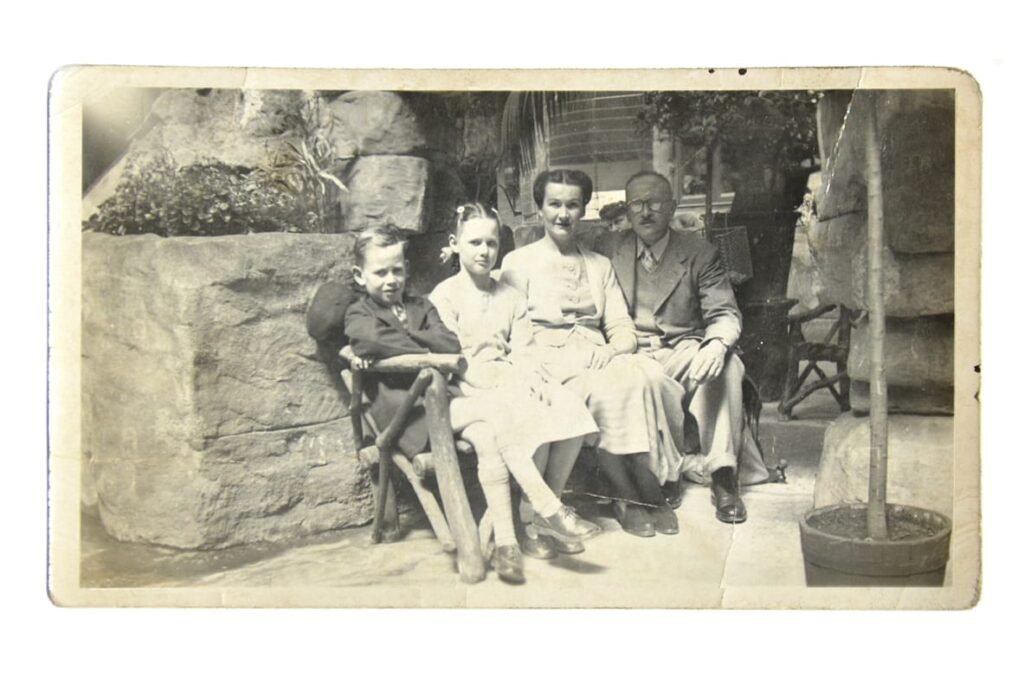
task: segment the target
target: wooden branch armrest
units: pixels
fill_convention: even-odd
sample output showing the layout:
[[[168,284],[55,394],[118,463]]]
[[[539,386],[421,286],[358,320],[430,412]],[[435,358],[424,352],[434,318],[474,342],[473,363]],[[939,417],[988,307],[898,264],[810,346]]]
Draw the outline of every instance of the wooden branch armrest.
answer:
[[[410,354],[381,359],[362,371],[370,373],[414,373],[426,368],[436,369],[446,375],[463,370],[466,366],[466,359],[460,354]]]
[[[817,318],[835,309],[837,305],[833,304],[828,304],[814,309],[795,314],[790,314],[788,317],[788,322],[801,324]]]
[[[395,441],[402,432],[415,405],[431,383],[435,372],[431,367],[422,369],[390,422],[376,440],[377,447],[381,450],[390,451]]]

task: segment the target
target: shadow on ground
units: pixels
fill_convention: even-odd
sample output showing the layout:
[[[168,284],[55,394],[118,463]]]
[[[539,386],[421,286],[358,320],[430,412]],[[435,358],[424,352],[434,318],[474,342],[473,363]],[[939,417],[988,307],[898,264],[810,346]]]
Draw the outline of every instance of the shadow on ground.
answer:
[[[587,497],[572,494],[566,499],[603,526],[605,532],[587,543],[586,553],[545,561],[527,560],[527,578],[571,592],[586,583],[600,582],[600,589],[590,588],[580,603],[601,604],[594,591],[649,584],[655,590],[666,581],[685,581],[696,586],[804,586],[804,576],[798,529],[798,518],[812,507],[814,480],[826,427],[840,411],[827,394],[816,394],[796,408],[792,421],[780,421],[774,403],[765,403],[761,426],[761,443],[788,461],[788,483],[746,487],[743,494],[750,517],[745,524],[733,527],[715,520],[708,487],[687,485],[679,515],[681,534],[641,539],[624,534],[608,510]],[[418,513],[402,515],[407,531],[404,539],[394,544],[369,545],[369,527],[340,530],[282,545],[256,545],[213,551],[188,551],[119,542],[107,536],[95,515],[82,514],[81,583],[84,588],[131,587],[215,587],[290,586],[360,587],[384,585],[451,588],[457,577],[452,556],[444,553]],[[503,595],[516,595],[515,605],[544,605],[544,601],[524,594],[530,587],[507,587],[490,572],[486,581],[476,587]]]

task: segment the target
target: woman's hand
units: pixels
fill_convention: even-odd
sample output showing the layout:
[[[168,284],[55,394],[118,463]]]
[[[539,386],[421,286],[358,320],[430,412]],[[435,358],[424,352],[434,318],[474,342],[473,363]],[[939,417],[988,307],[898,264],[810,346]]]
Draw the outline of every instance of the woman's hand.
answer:
[[[360,370],[366,369],[372,365],[373,361],[368,359],[363,359],[353,353],[351,346],[347,345],[340,350],[339,354],[353,369]]]
[[[536,373],[532,373],[527,382],[527,387],[531,395],[537,399],[546,406],[551,405],[551,398],[548,386],[542,376]]]
[[[612,346],[606,345],[594,349],[591,354],[589,359],[588,368],[593,369],[603,369],[619,353]]]

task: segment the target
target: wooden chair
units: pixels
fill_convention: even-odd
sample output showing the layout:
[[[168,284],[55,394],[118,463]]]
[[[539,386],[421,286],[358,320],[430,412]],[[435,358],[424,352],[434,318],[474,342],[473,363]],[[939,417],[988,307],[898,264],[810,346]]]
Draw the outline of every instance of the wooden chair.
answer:
[[[821,317],[837,308],[837,304],[829,304],[806,312],[790,315],[788,319],[788,345],[787,368],[783,390],[778,409],[783,419],[790,419],[794,407],[816,390],[827,388],[839,404],[842,411],[848,411],[850,407],[849,393],[850,383],[847,368],[853,314],[851,310],[838,304],[838,313],[824,339],[819,342],[807,341],[804,332],[804,325],[808,322]],[[819,367],[819,362],[832,362],[835,366],[836,373],[830,376]],[[800,361],[808,361],[806,367],[800,372],[799,367]],[[817,376],[816,380],[805,383],[812,372]]]
[[[486,512],[478,529],[473,517],[460,466],[459,453],[472,454],[472,447],[463,441],[456,441],[451,428],[447,387],[449,375],[464,367],[464,357],[457,355],[417,354],[380,360],[364,370],[349,369],[342,375],[350,394],[350,413],[359,462],[370,470],[374,501],[374,515],[371,539],[373,543],[393,541],[399,534],[399,522],[391,469],[397,468],[408,481],[444,551],[456,554],[460,578],[467,583],[480,582],[485,576],[485,553],[481,546],[490,544],[491,524]],[[369,416],[364,395],[365,380],[381,373],[415,374],[416,378],[392,420],[382,427]],[[421,396],[425,405],[429,440],[429,448],[410,461],[395,444],[407,424],[412,410]],[[440,505],[428,481],[435,477]]]

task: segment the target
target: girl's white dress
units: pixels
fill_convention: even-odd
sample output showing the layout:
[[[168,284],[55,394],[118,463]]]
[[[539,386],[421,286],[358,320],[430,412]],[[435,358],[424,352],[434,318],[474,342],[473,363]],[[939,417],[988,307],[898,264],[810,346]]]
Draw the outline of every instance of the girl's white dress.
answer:
[[[498,449],[507,454],[512,450],[530,457],[544,444],[576,437],[594,437],[598,429],[584,402],[575,394],[555,381],[545,385],[551,403],[542,402],[530,392],[529,384],[545,372],[538,358],[525,296],[507,284],[492,279],[489,291],[480,291],[463,271],[437,285],[429,297],[446,326],[458,336],[468,363],[467,371],[456,383],[463,396],[452,399],[451,410],[453,427],[458,431],[472,423],[482,421],[490,424],[495,433]]]

